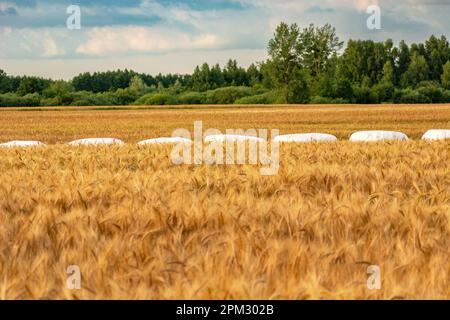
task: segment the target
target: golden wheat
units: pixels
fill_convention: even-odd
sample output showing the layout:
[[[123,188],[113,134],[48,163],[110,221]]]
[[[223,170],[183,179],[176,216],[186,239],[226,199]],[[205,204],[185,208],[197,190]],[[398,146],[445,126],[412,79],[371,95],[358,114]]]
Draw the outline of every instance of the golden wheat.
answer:
[[[263,177],[256,166],[174,166],[169,159],[170,148],[151,146],[71,147],[63,145],[26,149],[0,149],[0,298],[5,299],[193,299],[339,299],[450,298],[450,142],[409,142],[361,143],[337,142],[282,146],[280,170],[276,176]],[[381,269],[382,290],[369,290],[366,285],[368,265],[379,265]],[[68,265],[79,265],[82,275],[81,290],[68,290],[66,284]]]

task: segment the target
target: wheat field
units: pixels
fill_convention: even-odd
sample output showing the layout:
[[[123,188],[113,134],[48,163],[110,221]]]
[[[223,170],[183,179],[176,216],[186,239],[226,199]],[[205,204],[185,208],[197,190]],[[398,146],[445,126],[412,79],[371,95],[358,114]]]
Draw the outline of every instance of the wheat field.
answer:
[[[268,116],[276,108],[232,109],[209,109],[177,110],[116,110],[42,111],[16,110],[0,111],[0,140],[31,138],[54,144],[43,148],[0,148],[0,299],[450,299],[450,141],[432,142],[412,141],[406,142],[352,143],[345,141],[281,146],[280,170],[276,176],[261,176],[257,165],[215,166],[173,165],[170,160],[170,147],[126,145],[122,146],[70,147],[60,142],[89,135],[101,136],[108,133],[128,141],[165,134],[179,125],[187,125],[195,117],[219,128],[259,127],[280,128],[282,134],[309,128],[345,136],[354,129],[397,128],[416,138],[427,129],[443,127],[450,116],[450,105],[437,106],[397,107],[380,106],[374,119],[366,119],[364,107],[345,106],[300,108],[277,107],[286,113]],[[76,264],[81,270],[81,290],[70,290],[67,286],[67,268]],[[367,268],[377,264],[381,270],[381,290],[367,289]],[[145,124],[159,128],[147,134]],[[230,120],[233,112],[238,116],[236,122]],[[321,109],[322,113],[315,115],[314,109]]]

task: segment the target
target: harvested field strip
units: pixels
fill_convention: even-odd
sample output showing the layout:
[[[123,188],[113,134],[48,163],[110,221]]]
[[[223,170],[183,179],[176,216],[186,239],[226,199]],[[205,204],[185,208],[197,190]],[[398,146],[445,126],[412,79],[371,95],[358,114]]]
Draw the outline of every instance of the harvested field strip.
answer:
[[[133,143],[147,139],[168,136],[177,128],[193,129],[193,121],[203,120],[204,127],[222,130],[233,128],[256,128],[279,129],[281,134],[309,132],[323,132],[335,135],[340,139],[348,139],[353,132],[364,130],[384,130],[405,132],[411,139],[418,140],[428,129],[450,129],[450,105],[423,105],[339,106],[313,106],[265,106],[247,107],[225,106],[220,109],[211,109],[204,106],[193,109],[186,107],[159,107],[149,110],[142,110],[138,108],[127,110],[94,110],[87,108],[78,108],[68,107],[67,111],[53,111],[50,107],[47,112],[17,111],[22,109],[5,109],[0,111],[0,142],[15,140],[39,140],[49,144],[62,143],[88,137],[114,137],[130,143]]]

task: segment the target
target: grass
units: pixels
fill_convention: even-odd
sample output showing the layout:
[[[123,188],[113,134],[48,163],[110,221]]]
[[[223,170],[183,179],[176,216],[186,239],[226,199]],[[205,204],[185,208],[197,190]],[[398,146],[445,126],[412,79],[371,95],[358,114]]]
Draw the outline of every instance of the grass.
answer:
[[[353,143],[341,141],[333,143],[319,143],[282,146],[280,170],[276,176],[263,177],[256,166],[173,166],[169,158],[171,149],[167,147],[129,145],[91,148],[56,144],[45,148],[19,149],[0,149],[0,299],[178,299],[449,299],[450,193],[450,142],[420,142]],[[31,113],[0,112],[0,134],[2,139],[31,138],[56,143],[79,137],[109,135],[131,141],[170,133],[170,128],[180,125],[190,128],[192,119],[206,121],[206,126],[229,127],[279,127],[284,134],[302,130],[325,131],[345,138],[354,129],[384,128],[402,130],[416,138],[431,127],[443,127],[450,115],[450,106],[439,106],[365,107],[277,107],[265,109],[209,111],[188,110],[170,111],[79,111]],[[82,275],[81,290],[68,290],[66,269],[70,265],[79,265]],[[368,265],[379,265],[381,269],[381,290],[369,290],[366,285]]]

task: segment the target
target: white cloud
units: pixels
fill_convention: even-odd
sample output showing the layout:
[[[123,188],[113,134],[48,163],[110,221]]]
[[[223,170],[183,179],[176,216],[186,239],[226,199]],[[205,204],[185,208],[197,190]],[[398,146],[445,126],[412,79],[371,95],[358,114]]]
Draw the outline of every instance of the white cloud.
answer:
[[[102,55],[122,53],[156,53],[167,52],[173,50],[188,50],[209,49],[216,48],[223,44],[217,36],[211,33],[204,33],[197,35],[192,35],[174,30],[158,27],[126,26],[128,27],[109,27],[93,28],[88,32],[89,40],[85,43],[79,46],[76,51],[81,54],[102,56]]]
[[[31,58],[35,59],[46,58],[44,59],[67,56],[67,52],[73,52],[71,41],[76,42],[77,39],[74,33],[70,33],[68,29],[50,28],[35,29],[29,28],[17,28],[5,27],[0,29],[0,58],[8,58],[12,59],[23,58]]]
[[[58,47],[55,41],[52,37],[48,36],[44,38],[43,43],[43,52],[42,56],[46,58],[60,56],[64,55],[65,53],[64,49]]]
[[[379,4],[377,0],[353,0],[356,8],[357,9],[360,11],[365,11],[369,6],[373,5],[377,5]]]
[[[5,37],[6,36],[12,33],[12,28],[10,27],[5,27],[2,29],[2,33]]]

